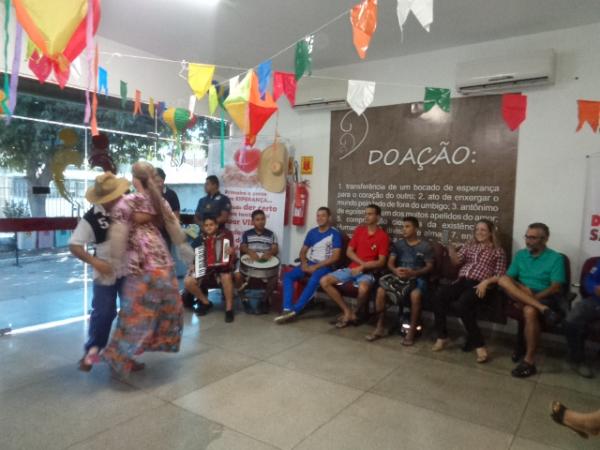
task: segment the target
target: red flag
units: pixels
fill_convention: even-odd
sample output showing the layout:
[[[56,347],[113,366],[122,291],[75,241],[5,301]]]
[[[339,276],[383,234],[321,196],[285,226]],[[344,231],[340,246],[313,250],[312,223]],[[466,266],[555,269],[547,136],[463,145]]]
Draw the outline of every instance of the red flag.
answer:
[[[275,72],[273,82],[273,97],[276,102],[283,92],[287,98],[293,107],[295,103],[295,97],[296,93],[297,83],[294,73]]]
[[[578,100],[578,109],[579,123],[576,131],[580,131],[586,122],[588,123],[594,132],[597,132],[600,122],[600,102],[596,101]]]
[[[502,114],[504,120],[510,129],[512,131],[516,130],[525,119],[526,118],[527,104],[527,96],[520,94],[504,94],[502,98]]]
[[[364,59],[369,46],[372,35],[374,34],[377,26],[377,0],[363,0],[352,8],[350,16],[350,20],[353,31],[353,43],[360,58]]]

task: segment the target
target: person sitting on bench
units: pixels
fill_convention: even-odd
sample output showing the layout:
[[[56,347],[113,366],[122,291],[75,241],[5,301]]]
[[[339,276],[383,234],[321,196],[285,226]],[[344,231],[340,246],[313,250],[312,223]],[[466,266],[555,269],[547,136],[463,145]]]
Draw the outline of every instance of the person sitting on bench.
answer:
[[[330,225],[330,210],[326,207],[319,207],[316,216],[317,226],[309,231],[300,252],[301,265],[284,275],[283,286],[283,314],[275,318],[276,323],[284,323],[296,317],[305,307],[313,297],[319,285],[321,278],[331,272],[333,267],[339,260],[341,256],[343,241],[341,233],[335,228]],[[303,279],[306,275],[310,277],[304,289],[294,305],[293,301],[294,282]]]

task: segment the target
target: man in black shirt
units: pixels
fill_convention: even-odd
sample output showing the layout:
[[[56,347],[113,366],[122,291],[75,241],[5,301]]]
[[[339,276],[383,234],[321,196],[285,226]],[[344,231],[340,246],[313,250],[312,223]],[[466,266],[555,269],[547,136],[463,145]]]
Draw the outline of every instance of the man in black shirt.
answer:
[[[211,175],[206,178],[204,188],[207,195],[199,200],[195,213],[195,222],[201,226],[203,219],[207,216],[215,217],[220,228],[225,226],[229,218],[232,208],[230,199],[219,191],[219,180],[215,175]]]

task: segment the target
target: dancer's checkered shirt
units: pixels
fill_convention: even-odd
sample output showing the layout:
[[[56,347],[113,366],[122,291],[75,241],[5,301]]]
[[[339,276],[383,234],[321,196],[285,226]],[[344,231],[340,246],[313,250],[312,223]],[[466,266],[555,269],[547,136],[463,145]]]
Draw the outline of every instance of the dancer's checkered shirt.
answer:
[[[504,250],[500,247],[496,248],[487,245],[479,244],[465,244],[458,252],[458,256],[461,266],[458,277],[479,281],[495,276],[501,276],[506,272],[507,260]]]

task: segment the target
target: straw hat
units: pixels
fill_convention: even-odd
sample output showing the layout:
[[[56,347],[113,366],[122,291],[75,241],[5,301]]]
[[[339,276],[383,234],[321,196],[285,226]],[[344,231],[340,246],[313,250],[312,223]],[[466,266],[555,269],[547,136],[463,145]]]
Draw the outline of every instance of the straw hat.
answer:
[[[258,178],[263,188],[268,191],[276,193],[283,192],[286,186],[286,175],[288,163],[288,155],[287,148],[279,142],[277,142],[262,151],[258,171]]]
[[[105,172],[105,173],[96,177],[94,186],[90,187],[87,191],[85,197],[90,203],[97,204],[104,204],[116,199],[125,193],[129,189],[130,185],[129,181],[123,178],[118,178],[110,172]]]

